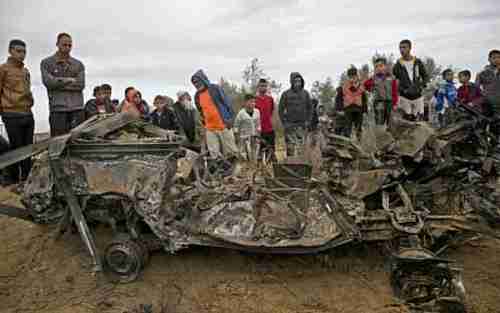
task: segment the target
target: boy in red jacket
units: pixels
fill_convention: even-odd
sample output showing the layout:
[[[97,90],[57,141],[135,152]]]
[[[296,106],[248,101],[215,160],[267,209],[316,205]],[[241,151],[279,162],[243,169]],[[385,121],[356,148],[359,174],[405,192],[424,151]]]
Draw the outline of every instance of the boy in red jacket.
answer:
[[[461,104],[470,106],[482,112],[483,112],[482,103],[482,96],[480,88],[475,83],[470,82],[471,77],[471,73],[469,70],[465,70],[458,73],[459,80],[461,84],[458,90],[458,102]]]
[[[260,79],[257,88],[257,95],[255,101],[255,108],[259,110],[260,114],[261,124],[261,148],[259,152],[259,158],[262,158],[262,151],[267,151],[268,155],[270,154],[271,160],[277,160],[274,153],[275,149],[275,134],[272,121],[274,109],[274,101],[272,97],[268,95],[268,83],[266,79]]]
[[[374,63],[374,76],[364,82],[365,89],[373,94],[373,103],[376,125],[388,125],[391,115],[392,110],[396,108],[398,101],[398,88],[397,81],[387,72],[386,65],[387,63],[385,58],[377,58]]]

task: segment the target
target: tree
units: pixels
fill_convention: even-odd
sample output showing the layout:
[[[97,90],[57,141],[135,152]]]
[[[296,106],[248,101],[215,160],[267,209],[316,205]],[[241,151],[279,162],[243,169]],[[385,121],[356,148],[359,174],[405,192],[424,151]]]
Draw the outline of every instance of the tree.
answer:
[[[259,63],[259,59],[257,58],[253,58],[250,63],[243,71],[243,78],[248,87],[249,87],[251,91],[255,92],[258,84],[258,81],[262,78],[267,78],[267,76],[264,72]]]
[[[277,82],[276,80],[271,80],[269,84],[269,88],[273,96],[275,97],[279,96],[280,93],[282,89],[282,84]]]
[[[426,71],[429,76],[431,84],[433,82],[441,76],[441,73],[443,69],[441,65],[438,65],[434,59],[435,58],[430,57],[426,57],[421,61],[423,61]]]
[[[346,70],[342,72],[339,78],[339,86],[343,86],[344,84],[348,79],[347,72],[349,70]],[[356,68],[357,67],[353,64],[351,64],[348,68],[348,69],[352,68]]]
[[[437,90],[439,82],[441,78],[442,66],[437,64],[435,60],[431,57],[426,57],[422,60],[426,71],[429,76],[429,82],[426,89],[424,91],[424,95],[426,102],[430,101],[434,94],[435,90]]]
[[[339,80],[339,86],[343,86],[343,85],[348,79],[347,72],[349,68],[354,68],[358,69],[358,73],[359,76],[362,81],[368,79],[371,73],[370,66],[367,64],[362,65],[360,69],[357,68],[354,64],[351,64],[347,70],[341,73]]]
[[[361,80],[362,81],[367,80],[370,76],[371,72],[370,67],[368,64],[364,64],[359,71],[359,76]]]
[[[222,88],[226,96],[228,96],[232,98],[237,97],[240,95],[240,88],[239,86],[235,84],[230,82],[222,77],[221,76],[219,83],[219,84]]]
[[[237,112],[242,108],[244,100],[245,91],[244,87],[240,87],[236,84],[232,83],[221,77],[219,83],[219,84],[223,90],[226,96],[230,98],[232,102],[232,106],[234,111]]]
[[[246,84],[246,90],[250,93],[255,93],[257,88],[258,83],[261,78],[263,78],[269,81],[269,87],[270,91],[274,96],[278,96],[282,88],[282,84],[277,82],[276,80],[272,80],[264,71],[260,62],[258,58],[253,58],[250,63],[243,71],[243,79]]]
[[[324,82],[317,81],[313,82],[313,86],[311,90],[311,93],[313,97],[318,99],[321,105],[325,106],[325,108],[328,112],[332,107],[333,109],[334,99],[336,95],[336,90],[334,86],[333,81],[331,77],[327,77]]]

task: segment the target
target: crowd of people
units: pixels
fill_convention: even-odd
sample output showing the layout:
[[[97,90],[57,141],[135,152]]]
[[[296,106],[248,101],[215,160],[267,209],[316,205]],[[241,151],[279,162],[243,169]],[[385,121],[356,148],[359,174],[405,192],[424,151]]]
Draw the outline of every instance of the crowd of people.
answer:
[[[476,82],[471,82],[472,74],[470,70],[463,70],[458,73],[459,87],[455,83],[455,72],[451,69],[445,69],[442,73],[442,80],[438,85],[431,100],[430,107],[427,111],[424,100],[424,91],[430,81],[430,76],[421,60],[411,54],[412,43],[408,40],[402,40],[399,46],[401,57],[393,67],[392,72],[387,70],[387,59],[377,57],[374,61],[374,75],[362,82],[356,68],[348,69],[346,82],[337,89],[337,95],[335,101],[335,111],[340,112],[341,121],[337,120],[335,132],[340,135],[351,136],[352,128],[356,130],[357,138],[361,137],[364,114],[368,112],[367,103],[368,94],[371,94],[373,111],[376,125],[388,125],[391,119],[391,112],[397,109],[401,111],[406,119],[413,121],[433,120],[434,116],[429,116],[429,111],[433,111],[439,127],[444,127],[448,125],[447,113],[451,112],[458,106],[465,105],[486,117],[493,117],[493,121],[498,120],[500,112],[500,50],[491,50],[488,55],[489,63],[481,72],[476,75]],[[498,136],[498,123],[492,123],[492,131]]]
[[[220,86],[211,82],[201,69],[191,77],[191,82],[196,89],[193,99],[187,91],[179,91],[176,95],[176,100],[164,95],[154,97],[153,112],[135,87],[128,87],[121,102],[112,99],[112,86],[106,83],[93,89],[93,98],[84,103],[83,91],[86,86],[84,63],[71,56],[72,38],[67,32],[57,35],[57,52],[43,60],[40,65],[42,80],[48,94],[50,134],[54,136],[64,135],[85,120],[99,114],[125,113],[150,122],[159,127],[184,135],[191,144],[206,148],[209,156],[214,159],[237,160],[243,158],[254,160],[261,158],[264,150],[275,160],[274,150],[276,138],[273,122],[275,103],[270,93],[267,79],[260,79],[255,94],[245,95],[243,108],[235,114],[232,102]],[[344,121],[335,126],[335,133],[351,138],[354,129],[357,138],[361,138],[364,115],[368,110],[368,99],[372,98],[371,103],[376,125],[389,125],[394,109],[400,110],[408,120],[419,121],[424,119],[425,109],[423,93],[430,79],[423,62],[411,53],[412,43],[408,40],[402,40],[399,45],[401,57],[389,72],[385,58],[377,58],[374,62],[374,72],[372,76],[362,80],[356,68],[347,69],[347,79],[337,90],[334,110]],[[30,73],[24,65],[26,53],[26,43],[16,38],[9,43],[7,63],[0,65],[0,111],[11,149],[33,144],[34,126],[32,108],[34,101],[31,91]],[[461,85],[457,90],[454,80],[455,74],[450,68],[442,72],[443,82],[435,92],[434,103],[440,126],[446,126],[446,112],[459,104],[473,107],[483,114],[498,119],[500,112],[500,51],[492,50],[489,54],[489,63],[483,71],[477,74],[475,83],[471,82],[472,73],[466,69],[457,74]],[[290,75],[290,88],[281,94],[277,111],[284,130],[287,156],[301,155],[308,134],[315,131],[325,120],[326,113],[323,106],[305,89],[305,81],[301,74],[295,72]],[[31,160],[27,159],[8,168],[11,184],[26,180],[31,168]],[[494,129],[498,137],[499,126]]]

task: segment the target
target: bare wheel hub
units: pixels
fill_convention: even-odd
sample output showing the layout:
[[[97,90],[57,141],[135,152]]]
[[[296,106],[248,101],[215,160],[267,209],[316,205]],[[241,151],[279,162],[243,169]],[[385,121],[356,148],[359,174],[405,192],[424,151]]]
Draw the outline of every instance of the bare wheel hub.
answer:
[[[136,242],[130,239],[118,239],[112,241],[107,247],[104,254],[105,261],[109,272],[113,274],[119,282],[126,283],[131,282],[137,279],[142,271],[147,260],[143,248]]]

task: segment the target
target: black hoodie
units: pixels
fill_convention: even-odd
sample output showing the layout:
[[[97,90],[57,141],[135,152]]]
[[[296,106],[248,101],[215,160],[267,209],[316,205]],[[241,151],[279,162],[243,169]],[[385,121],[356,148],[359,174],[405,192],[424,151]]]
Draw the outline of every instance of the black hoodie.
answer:
[[[399,89],[399,95],[407,99],[411,100],[415,100],[422,97],[422,92],[426,87],[429,80],[429,76],[422,61],[415,57],[413,68],[413,80],[410,79],[410,76],[406,68],[402,63],[405,61],[401,58],[393,67],[393,73],[395,77],[398,81]]]
[[[299,73],[295,72],[290,74],[290,82],[292,87],[282,94],[279,104],[279,116],[285,129],[290,127],[301,126],[307,126],[311,123],[312,115],[312,107],[310,95],[304,88],[305,84],[303,77]],[[296,90],[293,88],[293,80],[298,77],[302,80],[302,86]]]

